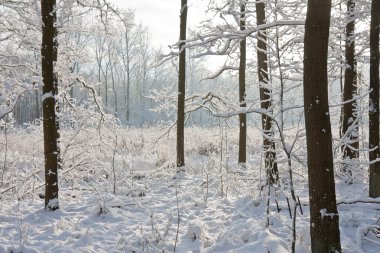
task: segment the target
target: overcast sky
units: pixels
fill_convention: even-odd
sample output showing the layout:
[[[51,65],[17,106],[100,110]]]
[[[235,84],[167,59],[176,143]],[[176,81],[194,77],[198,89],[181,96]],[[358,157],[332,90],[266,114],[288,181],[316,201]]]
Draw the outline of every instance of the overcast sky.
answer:
[[[141,22],[149,28],[152,43],[156,47],[160,47],[167,48],[167,46],[175,43],[179,37],[179,24],[180,0],[111,0],[114,4],[121,8],[127,8],[134,9],[136,22]],[[189,0],[188,19],[189,26],[198,24],[202,19],[204,15],[204,4],[209,1],[196,0]]]

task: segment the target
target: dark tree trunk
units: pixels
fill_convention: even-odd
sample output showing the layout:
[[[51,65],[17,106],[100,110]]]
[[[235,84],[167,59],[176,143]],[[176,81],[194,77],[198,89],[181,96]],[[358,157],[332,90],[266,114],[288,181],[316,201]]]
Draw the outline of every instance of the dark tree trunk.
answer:
[[[369,148],[372,149],[377,148],[374,150],[369,152],[369,161],[372,162],[378,158],[379,158],[379,27],[380,5],[380,0],[372,0],[371,13],[370,40],[370,88],[372,91],[369,96]],[[380,197],[380,162],[375,162],[370,164],[369,181],[369,197]]]
[[[77,64],[75,62],[72,67],[68,68],[70,69],[70,73],[73,74],[76,72],[77,75],[79,71],[80,70],[76,70],[77,66],[76,68]],[[73,100],[74,96],[74,84],[76,83],[72,83],[71,87],[70,88],[70,98],[72,98]],[[64,106],[63,104],[62,108]],[[63,109],[64,111],[64,108]]]
[[[246,103],[245,99],[246,95],[245,84],[246,60],[246,39],[242,38],[240,41],[240,55],[239,78],[239,99],[240,107],[242,108],[246,107]],[[246,142],[247,134],[246,117],[246,113],[240,113],[239,116],[239,145],[238,164],[246,164]],[[240,30],[243,31],[245,30],[245,3],[241,1],[240,6],[241,15],[240,16]]]
[[[263,31],[259,31],[257,41],[257,51],[258,73],[260,91],[261,109],[268,110],[271,106],[271,90],[267,88],[268,78],[268,68],[267,43],[266,30],[261,30]],[[271,139],[273,135],[272,124],[271,118],[265,115],[262,115],[262,125],[263,131],[265,135],[263,139],[263,144],[265,156],[265,168],[269,173],[270,177],[269,179],[271,184],[276,183],[278,179],[278,174],[277,163],[275,163],[276,156],[275,149],[275,143]],[[262,25],[266,23],[265,6],[265,2],[256,2],[256,8],[257,26]]]
[[[344,88],[343,101],[348,101],[352,100],[357,93],[357,76],[356,69],[357,63],[355,57],[355,13],[355,2],[352,0],[347,1],[347,19],[348,21],[346,25],[346,39],[345,54],[346,62],[344,84]],[[359,157],[359,153],[358,151],[359,145],[358,134],[358,126],[349,132],[348,140],[349,146],[343,146],[343,158],[347,158],[351,159]],[[343,105],[343,115],[342,136],[346,133],[356,119],[356,101],[352,101]]]
[[[56,13],[55,9],[56,5],[56,0],[41,0],[41,10],[43,27],[42,28],[42,44],[41,48],[43,88],[43,97],[42,101],[43,105],[43,119],[44,141],[45,169],[45,208],[49,210],[53,211],[59,208],[58,195],[58,173],[60,152],[58,143],[59,139],[59,124],[57,114],[57,105],[55,97],[58,92],[58,81],[54,66],[57,61],[57,50],[58,46],[57,39],[57,30],[55,26],[56,18]]]
[[[39,94],[38,90],[35,90],[34,94],[35,96],[35,119],[40,119],[40,113],[39,98]]]
[[[185,113],[185,93],[186,71],[186,49],[184,48],[185,44],[186,36],[187,24],[187,0],[181,0],[180,28],[180,36],[179,40],[180,40],[179,48],[180,52],[179,59],[178,89],[178,97],[177,120],[177,167],[182,167],[185,165],[184,150],[184,135]]]
[[[320,1],[308,0],[307,13],[305,28],[304,51],[304,104],[307,141],[308,174],[309,182],[310,220],[311,244],[312,253],[327,252],[341,252],[339,225],[339,217],[336,202],[333,161],[331,128],[328,101],[328,79],[327,66],[328,46],[331,6],[331,0],[320,0]]]

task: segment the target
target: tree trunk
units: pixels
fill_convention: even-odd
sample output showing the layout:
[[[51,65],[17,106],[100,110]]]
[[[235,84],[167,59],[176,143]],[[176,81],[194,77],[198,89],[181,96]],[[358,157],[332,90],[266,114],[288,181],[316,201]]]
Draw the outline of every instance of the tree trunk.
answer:
[[[355,2],[352,0],[347,1],[347,19],[348,21],[346,25],[346,39],[345,54],[346,62],[344,84],[344,88],[343,101],[347,101],[352,100],[357,93],[357,76],[356,69],[357,63],[355,57],[355,12]],[[358,150],[359,146],[358,133],[358,127],[355,127],[348,135],[348,142],[349,146],[343,146],[343,158],[347,158],[351,159],[359,157],[359,153]],[[356,101],[352,101],[343,105],[343,115],[342,136],[346,133],[356,119]]]
[[[106,63],[105,77],[104,82],[105,80],[105,103],[107,112],[109,112],[108,107],[108,69],[109,63]]]
[[[186,71],[186,49],[184,48],[185,44],[186,36],[187,24],[187,0],[181,0],[180,26],[180,36],[179,40],[180,40],[179,48],[180,52],[179,59],[178,89],[178,97],[177,120],[177,167],[182,167],[185,165],[184,152],[184,135],[185,113],[185,93]]]
[[[129,61],[128,59],[127,76],[127,87],[126,92],[127,90],[126,95],[126,119],[129,123],[130,119],[130,72],[129,65]]]
[[[246,95],[245,84],[246,59],[246,39],[244,38],[240,40],[240,55],[239,78],[239,97],[240,107],[246,107],[246,103],[245,99]],[[246,164],[246,140],[247,136],[246,117],[246,113],[240,113],[239,116],[239,145],[238,164]],[[240,13],[241,11],[240,20],[240,30],[243,31],[245,30],[245,2],[241,1],[240,4]]]
[[[57,37],[57,30],[55,26],[56,18],[56,0],[41,0],[41,5],[42,23],[44,24],[42,27],[42,44],[41,49],[43,88],[43,97],[42,101],[43,105],[43,120],[44,142],[45,168],[45,208],[49,210],[53,211],[59,208],[58,195],[58,169],[60,165],[59,161],[60,153],[58,142],[59,142],[59,124],[56,110],[57,106],[56,100],[56,96],[58,92],[58,81],[54,66],[57,61],[57,50],[58,46]]]
[[[267,88],[268,80],[268,66],[267,59],[268,61],[267,50],[267,43],[266,30],[261,30],[263,31],[259,31],[257,41],[257,52],[258,72],[261,106],[262,109],[267,110],[271,107],[271,90]],[[275,163],[276,156],[275,149],[275,143],[270,139],[273,137],[272,122],[271,118],[265,115],[262,115],[262,127],[264,135],[263,141],[263,145],[265,156],[265,168],[269,173],[270,177],[269,179],[271,184],[276,183],[278,179],[278,174],[277,163]],[[265,13],[265,2],[256,2],[256,8],[257,26],[265,24],[266,20]]]
[[[101,65],[99,65],[98,68],[98,86],[99,84],[98,89],[98,96],[101,96],[101,85],[102,87],[101,80]]]
[[[111,48],[109,48],[108,55],[110,65],[110,69],[111,79],[112,87],[114,98],[114,116],[117,117],[118,117],[118,106],[117,95],[117,91],[115,87],[115,79],[114,66],[115,66],[111,58],[112,55],[113,57],[111,50],[113,50],[114,45],[113,44]]]
[[[304,103],[307,147],[309,189],[311,246],[313,253],[326,252],[341,252],[339,225],[339,217],[336,204],[332,146],[332,139],[329,109],[328,102],[328,85],[327,66],[328,46],[331,6],[331,0],[322,0],[318,1],[308,0],[307,13],[305,28],[304,51]]]
[[[129,122],[130,118],[130,52],[128,31],[126,28],[125,35],[126,54],[126,64],[125,62],[126,74],[127,78],[125,86],[125,95],[126,113],[126,121]]]
[[[99,38],[99,40],[96,40],[95,43],[95,55],[97,63],[98,69],[98,96],[101,96],[101,90],[102,86],[101,79],[101,74],[103,73],[104,76],[104,72],[102,68],[103,61],[104,47],[104,43],[106,42],[102,42],[102,38]]]
[[[370,165],[369,180],[369,197],[380,197],[380,162],[372,162],[379,157],[379,27],[380,5],[380,0],[372,0],[371,13],[370,40],[370,88],[372,91],[369,96],[369,148],[372,149],[377,148],[374,150],[369,152],[369,161],[374,163]]]
[[[39,99],[39,95],[38,90],[35,90],[34,94],[35,98],[35,120],[38,119],[40,119],[40,114]]]

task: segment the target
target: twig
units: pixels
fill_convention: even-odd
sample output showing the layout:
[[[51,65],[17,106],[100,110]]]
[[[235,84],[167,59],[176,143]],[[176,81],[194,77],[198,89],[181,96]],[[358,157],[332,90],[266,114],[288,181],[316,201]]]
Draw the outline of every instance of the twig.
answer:
[[[301,215],[303,215],[303,212],[302,207],[300,201],[299,196],[297,196],[298,202],[299,203],[297,203],[300,209]]]
[[[337,202],[337,205],[344,204],[351,204],[360,203],[375,204],[380,204],[380,200],[376,201],[377,200],[353,200],[349,201],[341,201]]]
[[[380,243],[367,237],[364,237],[364,239],[377,245],[380,246]]]
[[[291,220],[292,219],[292,215],[290,207],[290,205],[288,197],[285,199],[287,199],[287,203],[290,216]]]

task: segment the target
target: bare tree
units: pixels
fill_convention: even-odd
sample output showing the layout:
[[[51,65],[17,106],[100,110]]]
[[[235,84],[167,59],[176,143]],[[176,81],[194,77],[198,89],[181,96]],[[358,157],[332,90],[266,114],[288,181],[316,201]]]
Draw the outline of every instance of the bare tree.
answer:
[[[343,158],[347,158],[351,159],[359,157],[359,153],[358,150],[359,146],[358,133],[358,127],[356,127],[352,130],[350,130],[352,123],[354,123],[356,119],[356,101],[353,101],[353,97],[357,94],[357,75],[356,71],[357,65],[355,57],[355,0],[349,0],[347,3],[347,12],[346,19],[347,17],[346,30],[346,39],[345,52],[346,64],[344,78],[344,85],[343,100],[344,100],[342,120],[342,136],[344,136],[348,130],[350,133],[348,135],[349,140],[345,146],[343,146]]]
[[[103,63],[105,56],[105,36],[103,39],[99,33],[99,38],[95,38],[94,48],[95,52],[95,57],[97,64],[98,69],[97,67],[98,86],[99,84],[98,90],[98,94],[101,95],[101,78],[103,71]]]
[[[187,0],[181,0],[180,26],[179,48],[180,52],[179,57],[179,62],[178,85],[178,96],[177,119],[177,167],[182,167],[185,165],[184,150],[184,135],[185,113],[185,93],[186,71],[186,52],[185,45],[187,25]]]
[[[115,43],[110,42],[108,49],[108,59],[110,72],[112,87],[112,89],[114,97],[114,109],[113,109],[115,117],[117,117],[118,113],[118,99],[117,92],[115,84],[115,73],[116,69],[115,54]]]
[[[372,0],[371,13],[370,38],[370,86],[371,92],[369,96],[369,148],[371,149],[369,153],[370,168],[369,177],[369,197],[380,197],[380,162],[375,160],[379,158],[379,35],[380,1],[376,0]]]
[[[246,64],[246,37],[240,39],[240,53],[239,76],[239,99],[240,107],[246,107],[246,92],[245,88],[246,84],[245,80]],[[246,113],[239,113],[239,143],[238,164],[246,164],[246,140],[247,138]],[[240,30],[244,32],[246,24],[245,17],[245,10],[246,4],[244,1],[240,1]]]
[[[124,72],[124,86],[123,84],[124,89],[125,111],[126,122],[130,120],[130,100],[131,78],[131,72],[133,67],[131,63],[133,54],[133,52],[135,45],[135,40],[133,37],[132,29],[132,25],[127,25],[126,23],[124,28],[123,35],[123,42],[124,46],[123,49],[124,52],[122,58],[124,69],[123,74]]]
[[[152,59],[154,59],[151,48],[149,42],[149,36],[148,29],[144,27],[141,24],[137,27],[138,31],[137,38],[136,58],[137,62],[135,67],[136,77],[136,85],[137,99],[135,106],[139,106],[140,110],[145,111],[148,104],[148,102],[145,96],[144,91],[146,92],[150,88],[148,87],[150,74],[152,67],[153,63]],[[141,123],[147,120],[147,114],[138,113],[138,115]]]
[[[270,110],[272,103],[271,90],[267,88],[268,82],[268,66],[267,43],[267,39],[266,30],[261,30],[258,32],[257,43],[257,59],[258,73],[260,92],[261,108],[265,110]],[[273,134],[272,125],[272,119],[265,114],[262,114],[262,125],[264,137],[263,140],[263,144],[265,155],[265,167],[270,177],[269,179],[271,183],[277,182],[278,178],[278,174],[277,163],[275,163],[276,156],[275,149],[275,144],[272,139]],[[256,12],[257,26],[263,25],[266,23],[265,6],[265,2],[256,2]]]
[[[58,81],[57,74],[54,68],[57,61],[57,51],[58,47],[57,36],[57,30],[55,26],[56,20],[56,0],[41,0],[42,30],[42,43],[41,48],[43,88],[43,119],[44,141],[45,169],[45,208],[52,211],[59,209],[58,194],[58,173],[60,152],[58,144],[59,138],[59,124],[56,109],[57,108],[56,97],[58,93]]]
[[[310,215],[311,248],[313,253],[320,252],[341,252],[339,225],[339,217],[336,204],[333,158],[332,147],[332,139],[328,99],[328,80],[327,65],[329,32],[331,9],[331,0],[324,0],[316,1],[308,0],[307,13],[305,28],[304,49],[304,103],[307,146],[309,185]]]

